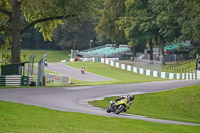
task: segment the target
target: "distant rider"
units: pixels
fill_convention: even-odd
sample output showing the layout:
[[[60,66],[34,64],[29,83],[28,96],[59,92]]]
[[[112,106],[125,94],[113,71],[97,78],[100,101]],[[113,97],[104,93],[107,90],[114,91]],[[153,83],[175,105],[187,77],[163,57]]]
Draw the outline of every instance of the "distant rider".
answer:
[[[86,67],[82,66],[81,71],[83,74],[85,72],[85,68]]]
[[[46,58],[44,62],[45,66],[48,66],[48,63]]]

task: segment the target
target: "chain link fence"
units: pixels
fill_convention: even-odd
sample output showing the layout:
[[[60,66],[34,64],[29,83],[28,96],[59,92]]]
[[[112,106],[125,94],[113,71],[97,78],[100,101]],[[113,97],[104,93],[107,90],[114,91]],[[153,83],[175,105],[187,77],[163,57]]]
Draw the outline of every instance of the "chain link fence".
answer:
[[[71,78],[67,76],[56,75],[47,73],[45,73],[46,80],[46,84],[47,86],[62,85],[67,85],[71,84]]]
[[[60,75],[48,73],[44,73],[44,75],[46,79],[46,85],[49,86],[53,86],[56,85],[54,86],[59,85],[67,85],[71,84],[71,77]],[[33,73],[36,78],[37,76],[36,75],[38,74],[38,70],[37,69],[33,69]]]
[[[161,61],[149,60],[138,58],[134,58],[134,63],[133,63],[135,67],[137,67],[147,69],[158,71],[162,71],[162,62]]]

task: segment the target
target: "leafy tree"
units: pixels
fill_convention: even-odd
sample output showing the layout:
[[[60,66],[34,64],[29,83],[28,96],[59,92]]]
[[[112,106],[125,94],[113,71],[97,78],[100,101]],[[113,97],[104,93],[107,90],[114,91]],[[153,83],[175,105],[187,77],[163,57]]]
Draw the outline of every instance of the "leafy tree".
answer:
[[[55,43],[59,45],[62,49],[72,49],[76,50],[87,49],[89,48],[90,40],[95,40],[96,36],[96,33],[94,29],[95,28],[94,21],[95,21],[93,18],[85,16],[82,16],[81,19],[83,21],[79,22],[74,21],[73,24],[68,22],[65,22],[65,24],[60,26],[54,31],[53,38]]]
[[[12,56],[11,62],[14,63],[20,62],[20,39],[22,34],[26,32],[29,28],[33,26],[36,28],[38,27],[42,33],[44,37],[44,40],[51,40],[53,30],[56,28],[58,24],[62,24],[64,22],[61,20],[65,19],[69,21],[72,19],[79,19],[79,17],[83,14],[90,14],[94,12],[95,10],[95,5],[97,1],[98,0],[89,0],[85,1],[81,0],[67,0],[69,1],[63,0],[0,0],[0,32],[2,33],[12,37],[11,44],[11,58]],[[19,18],[23,16],[24,16],[27,23],[26,25],[23,25],[23,22]]]
[[[195,43],[200,44],[200,25],[199,20],[200,22],[200,15],[199,17],[200,11],[200,1],[198,0],[183,0],[185,1],[179,0],[174,1],[170,0],[150,0],[150,5],[151,3],[153,13],[157,14],[157,17],[155,22],[158,26],[160,29],[160,35],[164,35],[163,36],[168,42],[173,41],[183,42],[184,41],[190,40]]]
[[[180,1],[180,0],[176,3],[172,1],[172,2],[170,3],[174,5],[174,9],[180,9],[178,13],[176,15],[177,21],[181,27],[181,34],[179,38],[179,40],[184,40],[182,41],[190,40],[195,43],[199,44],[200,46],[200,15],[199,17],[200,11],[200,1],[198,0],[188,0]],[[182,5],[179,5],[180,4]]]
[[[102,34],[106,36],[106,38],[110,39],[113,42],[111,43],[115,43],[119,44],[122,43],[126,43],[126,38],[124,37],[124,33],[121,29],[120,31],[117,26],[120,19],[125,13],[125,0],[104,0],[103,5],[104,6],[103,9],[100,10],[100,17],[99,22],[96,28],[96,30],[97,34],[101,35]]]
[[[41,32],[39,32],[39,28],[36,28],[36,29],[33,27],[29,28],[21,37],[21,48],[30,49],[32,50],[37,49],[60,49],[59,46],[55,45],[56,44],[52,41],[48,41],[50,40],[44,41],[44,40],[43,36]]]
[[[125,25],[125,29],[128,36],[126,36],[129,41],[130,44],[134,46],[138,44],[139,44],[140,41],[144,41],[148,42],[149,46],[149,50],[148,53],[150,54],[150,58],[152,61],[153,57],[153,44],[159,45],[160,49],[160,55],[164,55],[164,45],[166,42],[170,42],[172,41],[180,35],[180,25],[175,20],[175,13],[170,13],[168,12],[172,12],[172,6],[169,1],[171,0],[126,0],[126,9],[127,13],[126,14],[129,19],[124,18],[128,20],[124,21],[129,25]]]
[[[126,10],[126,15],[125,13],[124,17],[121,17],[119,23],[118,22],[119,29],[124,31],[126,39],[127,39],[129,45],[132,46],[133,50],[133,56],[135,56],[135,50],[134,50],[137,45],[146,44],[144,43],[149,42],[150,50],[149,55],[150,53],[150,58],[152,61],[153,57],[153,51],[152,53],[153,45],[152,40],[154,37],[154,33],[156,29],[155,28],[153,24],[152,26],[152,18],[153,20],[152,14],[149,10],[148,4],[148,0],[126,0],[125,4]]]
[[[111,42],[111,40],[106,38],[106,35],[102,33],[101,34],[97,34],[96,41],[97,39],[97,45],[101,45],[110,44]]]

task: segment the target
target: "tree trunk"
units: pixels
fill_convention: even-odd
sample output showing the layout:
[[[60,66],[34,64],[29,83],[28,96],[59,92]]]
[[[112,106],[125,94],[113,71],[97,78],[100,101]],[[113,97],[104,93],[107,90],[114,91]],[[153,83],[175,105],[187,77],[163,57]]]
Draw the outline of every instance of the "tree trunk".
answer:
[[[11,51],[11,63],[19,63],[20,61],[20,48],[21,50],[20,43],[20,3],[16,1],[19,1],[17,0],[13,0],[13,6],[12,21],[12,36]]]
[[[160,48],[159,50],[160,54],[160,60],[163,64],[164,62],[164,58],[163,60],[164,52],[164,41],[162,40],[161,39],[159,43],[161,44],[159,44]]]
[[[149,44],[149,54],[150,58],[148,59],[153,60],[153,43],[151,41]]]
[[[136,58],[136,46],[132,46],[131,49],[132,47],[132,59],[133,61],[135,56]]]

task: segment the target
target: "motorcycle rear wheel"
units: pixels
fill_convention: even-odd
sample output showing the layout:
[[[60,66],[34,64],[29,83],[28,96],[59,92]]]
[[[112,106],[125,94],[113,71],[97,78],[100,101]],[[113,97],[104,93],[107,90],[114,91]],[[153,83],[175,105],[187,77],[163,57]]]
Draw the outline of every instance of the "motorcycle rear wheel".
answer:
[[[111,111],[109,108],[105,111],[108,113],[112,112]]]

